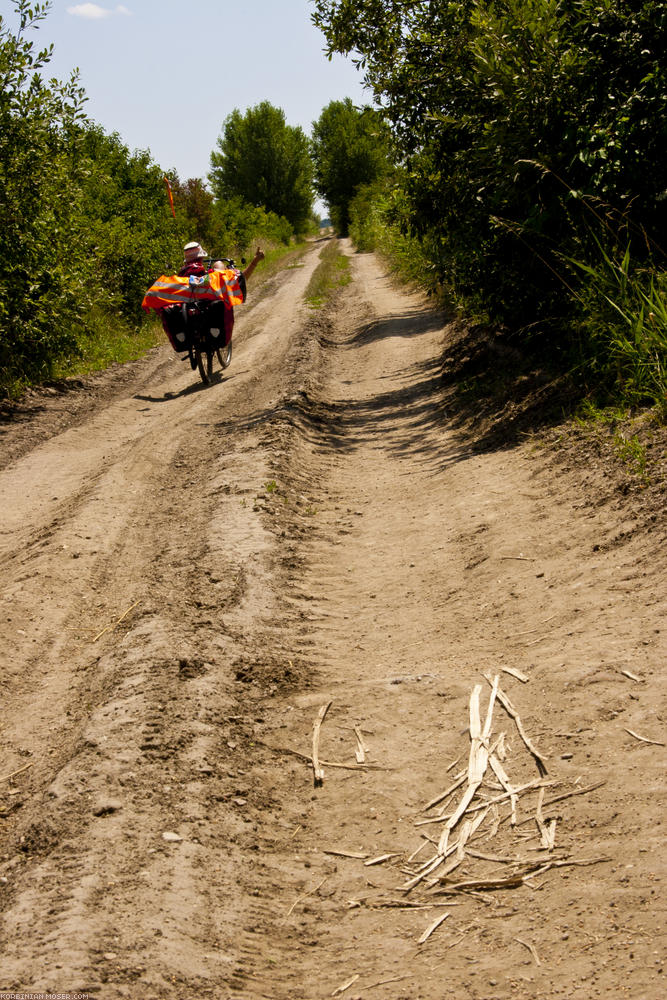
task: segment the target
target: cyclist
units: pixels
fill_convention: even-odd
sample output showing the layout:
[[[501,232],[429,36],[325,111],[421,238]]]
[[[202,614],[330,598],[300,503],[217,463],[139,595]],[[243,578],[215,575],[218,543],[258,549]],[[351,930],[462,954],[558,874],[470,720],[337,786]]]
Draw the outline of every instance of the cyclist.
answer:
[[[211,270],[223,271],[227,269],[224,262],[220,260],[213,261],[211,267],[207,269],[202,261],[209,256],[198,242],[194,241],[187,244],[184,248],[184,263],[177,275],[182,276],[201,276]],[[250,277],[257,265],[266,256],[258,247],[254,258],[242,273],[246,280]]]

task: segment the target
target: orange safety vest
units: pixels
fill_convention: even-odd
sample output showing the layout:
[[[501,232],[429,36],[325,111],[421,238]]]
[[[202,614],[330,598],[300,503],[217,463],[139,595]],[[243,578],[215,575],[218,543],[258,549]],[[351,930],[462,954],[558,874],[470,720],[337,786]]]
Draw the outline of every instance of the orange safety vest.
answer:
[[[169,306],[194,300],[221,301],[229,309],[244,302],[244,297],[239,278],[240,272],[234,269],[220,271],[212,271],[202,276],[161,275],[147,291],[142,301],[142,308],[147,312],[152,309],[159,310]]]

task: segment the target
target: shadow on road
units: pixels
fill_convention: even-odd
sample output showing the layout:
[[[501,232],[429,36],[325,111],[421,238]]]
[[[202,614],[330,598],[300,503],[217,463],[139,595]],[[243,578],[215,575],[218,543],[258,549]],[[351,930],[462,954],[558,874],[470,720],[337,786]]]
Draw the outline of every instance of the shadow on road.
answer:
[[[214,388],[215,386],[229,383],[240,376],[246,373],[245,371],[237,371],[232,375],[224,374],[221,372],[214,372],[213,376],[213,380],[210,384],[205,384],[201,381],[195,382],[176,392],[167,391],[162,396],[154,396],[142,394],[135,394],[133,398],[139,400],[154,403],[163,403],[170,402],[206,390]]]
[[[468,331],[461,327],[446,340],[442,354],[398,371],[377,375],[377,391],[369,393],[367,381],[357,398],[333,398],[318,387],[304,386],[272,407],[224,420],[220,426],[232,432],[292,425],[318,450],[342,455],[351,453],[363,445],[389,450],[401,457],[420,457],[434,472],[479,453],[512,448],[527,435],[562,420],[566,387],[513,349],[479,328]],[[391,337],[417,338],[443,328],[448,319],[429,310],[417,310],[357,327],[350,336],[339,339],[320,333],[317,340],[325,350],[349,352]],[[382,390],[382,380],[392,380],[393,388]],[[354,380],[340,383],[354,386]]]

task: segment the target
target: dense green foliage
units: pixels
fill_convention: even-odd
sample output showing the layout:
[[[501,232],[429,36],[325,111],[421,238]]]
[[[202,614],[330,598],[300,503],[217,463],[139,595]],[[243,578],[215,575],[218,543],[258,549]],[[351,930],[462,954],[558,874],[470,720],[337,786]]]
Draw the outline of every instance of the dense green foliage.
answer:
[[[61,260],[66,249],[74,243],[77,216],[76,205],[79,192],[76,151],[78,124],[81,117],[82,94],[75,79],[46,88],[39,72],[48,61],[51,49],[36,51],[33,43],[23,37],[31,22],[44,15],[45,4],[31,7],[23,0],[17,4],[19,29],[13,34],[0,16],[0,263],[0,372],[15,364],[35,366],[52,350],[62,350],[72,343],[68,319],[80,313],[80,296]],[[76,249],[81,264],[85,270],[85,257]],[[85,284],[83,273],[77,284]]]
[[[140,301],[147,285],[182,244],[183,232],[172,220],[166,200],[162,172],[145,153],[130,154],[116,135],[108,136],[86,119],[83,109],[85,97],[75,75],[66,83],[44,81],[41,71],[50,59],[51,47],[38,52],[27,34],[46,16],[49,4],[15,0],[16,26],[12,27],[0,17],[0,385],[4,392],[14,391],[24,382],[49,376],[61,358],[81,353],[81,346],[105,325],[104,315],[114,315],[125,333],[132,330],[140,318]]]
[[[314,22],[324,31],[331,52],[353,53],[388,120],[405,173],[406,228],[419,239],[440,280],[464,307],[516,331],[529,330],[534,346],[560,354],[564,363],[576,363],[600,384],[616,387],[636,398],[664,393],[664,359],[667,331],[659,326],[658,310],[645,305],[642,295],[659,300],[665,258],[658,245],[667,223],[667,63],[667,4],[650,0],[460,0],[433,2],[402,0],[315,0]],[[639,367],[618,355],[617,338],[622,329],[645,359]],[[650,323],[614,297],[634,286],[634,306],[654,315]],[[610,275],[614,288],[603,291]]]
[[[350,218],[350,204],[360,186],[371,184],[390,172],[389,134],[386,124],[377,112],[368,107],[357,109],[348,98],[343,101],[333,101],[323,109],[321,116],[313,125],[311,152],[313,157],[316,189],[328,205],[334,227],[339,234],[347,237]]]
[[[287,125],[284,112],[265,101],[250,109],[243,115],[237,108],[225,119],[222,135],[218,138],[218,151],[212,152],[210,182],[214,196],[220,202],[237,197],[256,207],[262,207],[278,216],[284,217],[296,232],[305,232],[312,212],[312,168],[307,139],[301,128]]]
[[[191,238],[197,238],[210,253],[238,257],[256,240],[264,242],[288,245],[295,234],[287,219],[260,207],[254,206],[238,195],[233,195],[217,201],[201,179],[192,178],[182,183],[176,175],[171,175],[171,183],[179,218],[184,220]]]

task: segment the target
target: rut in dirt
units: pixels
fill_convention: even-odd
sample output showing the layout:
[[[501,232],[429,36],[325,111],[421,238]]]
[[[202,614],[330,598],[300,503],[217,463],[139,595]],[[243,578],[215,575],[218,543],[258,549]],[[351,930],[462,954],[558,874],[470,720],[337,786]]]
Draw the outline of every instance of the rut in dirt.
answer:
[[[343,996],[517,998],[615,996],[622,982],[647,999],[659,996],[656,825],[644,788],[657,795],[661,759],[624,732],[659,733],[662,708],[653,693],[665,644],[660,629],[664,561],[644,559],[656,539],[639,537],[615,545],[622,514],[584,504],[576,474],[559,482],[547,456],[533,446],[483,451],[451,424],[457,397],[440,376],[449,328],[419,295],[395,288],[372,255],[352,255],[352,284],[325,315],[293,306],[317,261],[315,252],[293,276],[288,307],[267,294],[239,337],[229,378],[205,392],[190,393],[181,372],[98,414],[96,430],[33,456],[35,470],[72,461],[55,494],[40,486],[19,551],[5,554],[12,608],[7,631],[7,723],[2,734],[10,771],[31,764],[12,781],[4,820],[3,978],[11,988],[78,989],[100,997],[308,998],[329,996],[349,982]],[[400,891],[408,858],[424,841],[423,808],[467,761],[469,691],[505,666],[529,679],[502,676],[555,782],[601,787],[557,806],[558,856],[611,859],[595,868],[562,869],[533,888],[423,900]],[[308,763],[314,719],[331,702],[321,730],[321,758],[350,768],[325,767],[324,783],[315,789]],[[23,484],[13,475],[0,481],[8,497],[25,492],[32,466],[25,462]],[[525,852],[540,850],[533,817],[522,814]],[[421,946],[425,927],[447,912],[443,925]],[[355,769],[359,734],[371,767]],[[469,856],[460,877],[479,875],[480,860]],[[502,854],[498,841],[474,844],[483,854]],[[84,629],[110,626],[97,646]],[[99,434],[118,437],[95,458]]]

